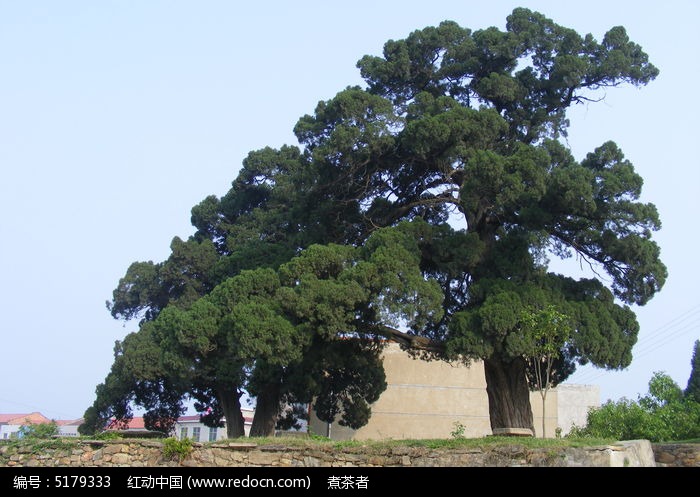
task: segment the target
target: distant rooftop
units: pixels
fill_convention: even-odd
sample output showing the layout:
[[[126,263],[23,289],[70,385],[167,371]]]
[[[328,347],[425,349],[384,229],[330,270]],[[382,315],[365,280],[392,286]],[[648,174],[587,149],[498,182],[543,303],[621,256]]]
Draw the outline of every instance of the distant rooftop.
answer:
[[[52,421],[38,412],[33,412],[31,413],[20,413],[0,414],[0,424],[9,424],[16,425],[49,423]]]

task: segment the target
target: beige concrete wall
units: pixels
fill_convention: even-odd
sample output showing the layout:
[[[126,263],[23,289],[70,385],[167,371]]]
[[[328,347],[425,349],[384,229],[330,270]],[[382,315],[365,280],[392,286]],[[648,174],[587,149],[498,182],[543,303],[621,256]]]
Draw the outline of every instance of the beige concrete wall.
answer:
[[[548,438],[554,438],[556,429],[558,425],[557,411],[558,399],[558,393],[557,389],[551,389],[546,393],[545,414],[545,436]],[[533,421],[536,437],[543,437],[542,430],[542,416],[543,406],[542,397],[539,391],[533,391],[530,395],[530,401],[533,414]]]
[[[441,361],[427,361],[412,358],[397,345],[391,344],[384,353],[384,360],[388,388],[373,406],[371,422],[354,433],[355,439],[411,438],[449,438],[451,432],[455,430],[455,422],[465,427],[465,436],[479,437],[490,433],[488,409],[483,368],[480,362],[467,367],[459,363],[448,363]]]
[[[600,406],[600,389],[598,385],[584,385],[568,384],[564,383],[557,387],[558,395],[557,411],[558,425],[562,430],[562,435],[567,435],[574,424],[580,427],[586,425],[587,419],[586,420],[589,409]]]
[[[339,440],[353,439],[360,440],[374,439],[439,438],[450,438],[457,422],[464,426],[464,437],[481,437],[491,434],[483,363],[475,361],[468,367],[463,364],[414,359],[395,344],[390,344],[384,352],[384,363],[388,387],[372,407],[372,415],[368,424],[356,431],[335,423],[330,427],[330,437]],[[546,400],[546,437],[554,437],[558,422],[558,393],[556,389],[548,392]],[[542,401],[539,392],[532,392],[531,397],[536,435],[542,437]],[[329,435],[327,424],[316,418],[312,411],[309,427],[312,433],[325,436]]]
[[[457,422],[465,426],[465,437],[479,437],[491,433],[489,421],[483,366],[479,361],[468,368],[459,362],[451,364],[441,361],[426,361],[412,358],[396,344],[390,344],[384,352],[384,364],[388,386],[386,390],[372,407],[372,416],[368,424],[356,431],[340,426],[335,422],[331,427],[331,437],[335,439],[359,439],[449,438]],[[310,430],[314,433],[326,436],[327,425],[311,414]]]

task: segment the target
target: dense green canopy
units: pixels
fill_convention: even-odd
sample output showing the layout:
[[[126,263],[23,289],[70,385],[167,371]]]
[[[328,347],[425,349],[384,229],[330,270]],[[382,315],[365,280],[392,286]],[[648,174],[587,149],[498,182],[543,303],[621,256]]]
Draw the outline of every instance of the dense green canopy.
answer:
[[[369,404],[385,385],[378,353],[383,339],[391,339],[433,358],[484,360],[492,428],[533,428],[527,384],[525,329],[520,320],[526,310],[552,307],[569,318],[573,331],[559,351],[555,376],[560,382],[581,362],[614,369],[629,365],[639,326],[629,304],[644,305],[663,285],[667,274],[651,233],[661,227],[655,206],[639,201],[643,181],[615,143],[607,141],[579,162],[558,138],[567,133],[566,111],[571,105],[601,99],[600,89],[624,84],[645,85],[659,73],[622,27],[614,27],[598,42],[526,9],[516,9],[507,19],[506,29],[469,30],[449,21],[411,33],[406,39],[386,42],[383,56],[365,56],[357,63],[367,87],[349,87],[301,118],[294,129],[301,146],[251,152],[230,191],[220,199],[210,196],[191,211],[196,233],[189,241],[174,240],[172,256],[162,264],[134,263],[120,282],[109,307],[116,318],[144,317],[141,333],[152,335],[163,369],[147,381],[183,385],[179,393],[201,397],[201,407],[235,397],[246,387],[256,396],[265,427],[255,433],[269,433],[283,405],[315,398],[323,420],[340,416],[353,427],[367,421]],[[575,257],[593,267],[596,277],[575,279],[548,270],[549,257]],[[142,379],[134,377],[127,390],[133,398]],[[115,368],[127,353],[118,351]],[[99,408],[102,417],[116,413]]]

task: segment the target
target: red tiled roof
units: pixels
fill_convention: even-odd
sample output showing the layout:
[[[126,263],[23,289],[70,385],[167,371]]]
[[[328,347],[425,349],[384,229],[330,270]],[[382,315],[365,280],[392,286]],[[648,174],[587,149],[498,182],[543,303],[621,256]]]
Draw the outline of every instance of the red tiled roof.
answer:
[[[192,421],[197,422],[201,419],[199,415],[190,415],[188,416],[183,416],[179,417],[177,421],[179,422],[183,422]]]
[[[143,417],[135,417],[130,420],[125,428],[117,424],[115,420],[111,420],[107,428],[109,430],[117,430],[121,429],[136,430],[141,430],[145,429],[145,423]]]
[[[0,423],[5,424],[36,424],[49,423],[52,421],[38,412],[34,412],[32,413],[8,414],[0,414]]]
[[[81,419],[71,420],[56,420],[55,423],[59,426],[79,425],[83,423],[85,419],[79,418]]]

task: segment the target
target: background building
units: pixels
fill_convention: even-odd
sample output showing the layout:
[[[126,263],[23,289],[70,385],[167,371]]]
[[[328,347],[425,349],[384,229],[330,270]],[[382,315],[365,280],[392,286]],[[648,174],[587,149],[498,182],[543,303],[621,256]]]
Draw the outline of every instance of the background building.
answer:
[[[25,425],[36,424],[49,423],[52,421],[38,412],[34,412],[32,413],[10,414],[0,414],[0,439],[18,438],[20,428]]]
[[[78,431],[78,427],[84,422],[83,418],[75,420],[57,420],[56,423],[58,427],[58,436],[67,437],[76,437],[80,436]]]
[[[226,438],[226,430],[225,426],[220,428],[211,428],[203,424],[200,420],[199,414],[191,416],[181,416],[176,423],[174,436],[181,440],[185,438],[189,438],[197,442],[204,442],[221,440]],[[244,419],[244,425],[245,435],[249,436],[254,413],[254,409],[246,408],[241,409]]]

